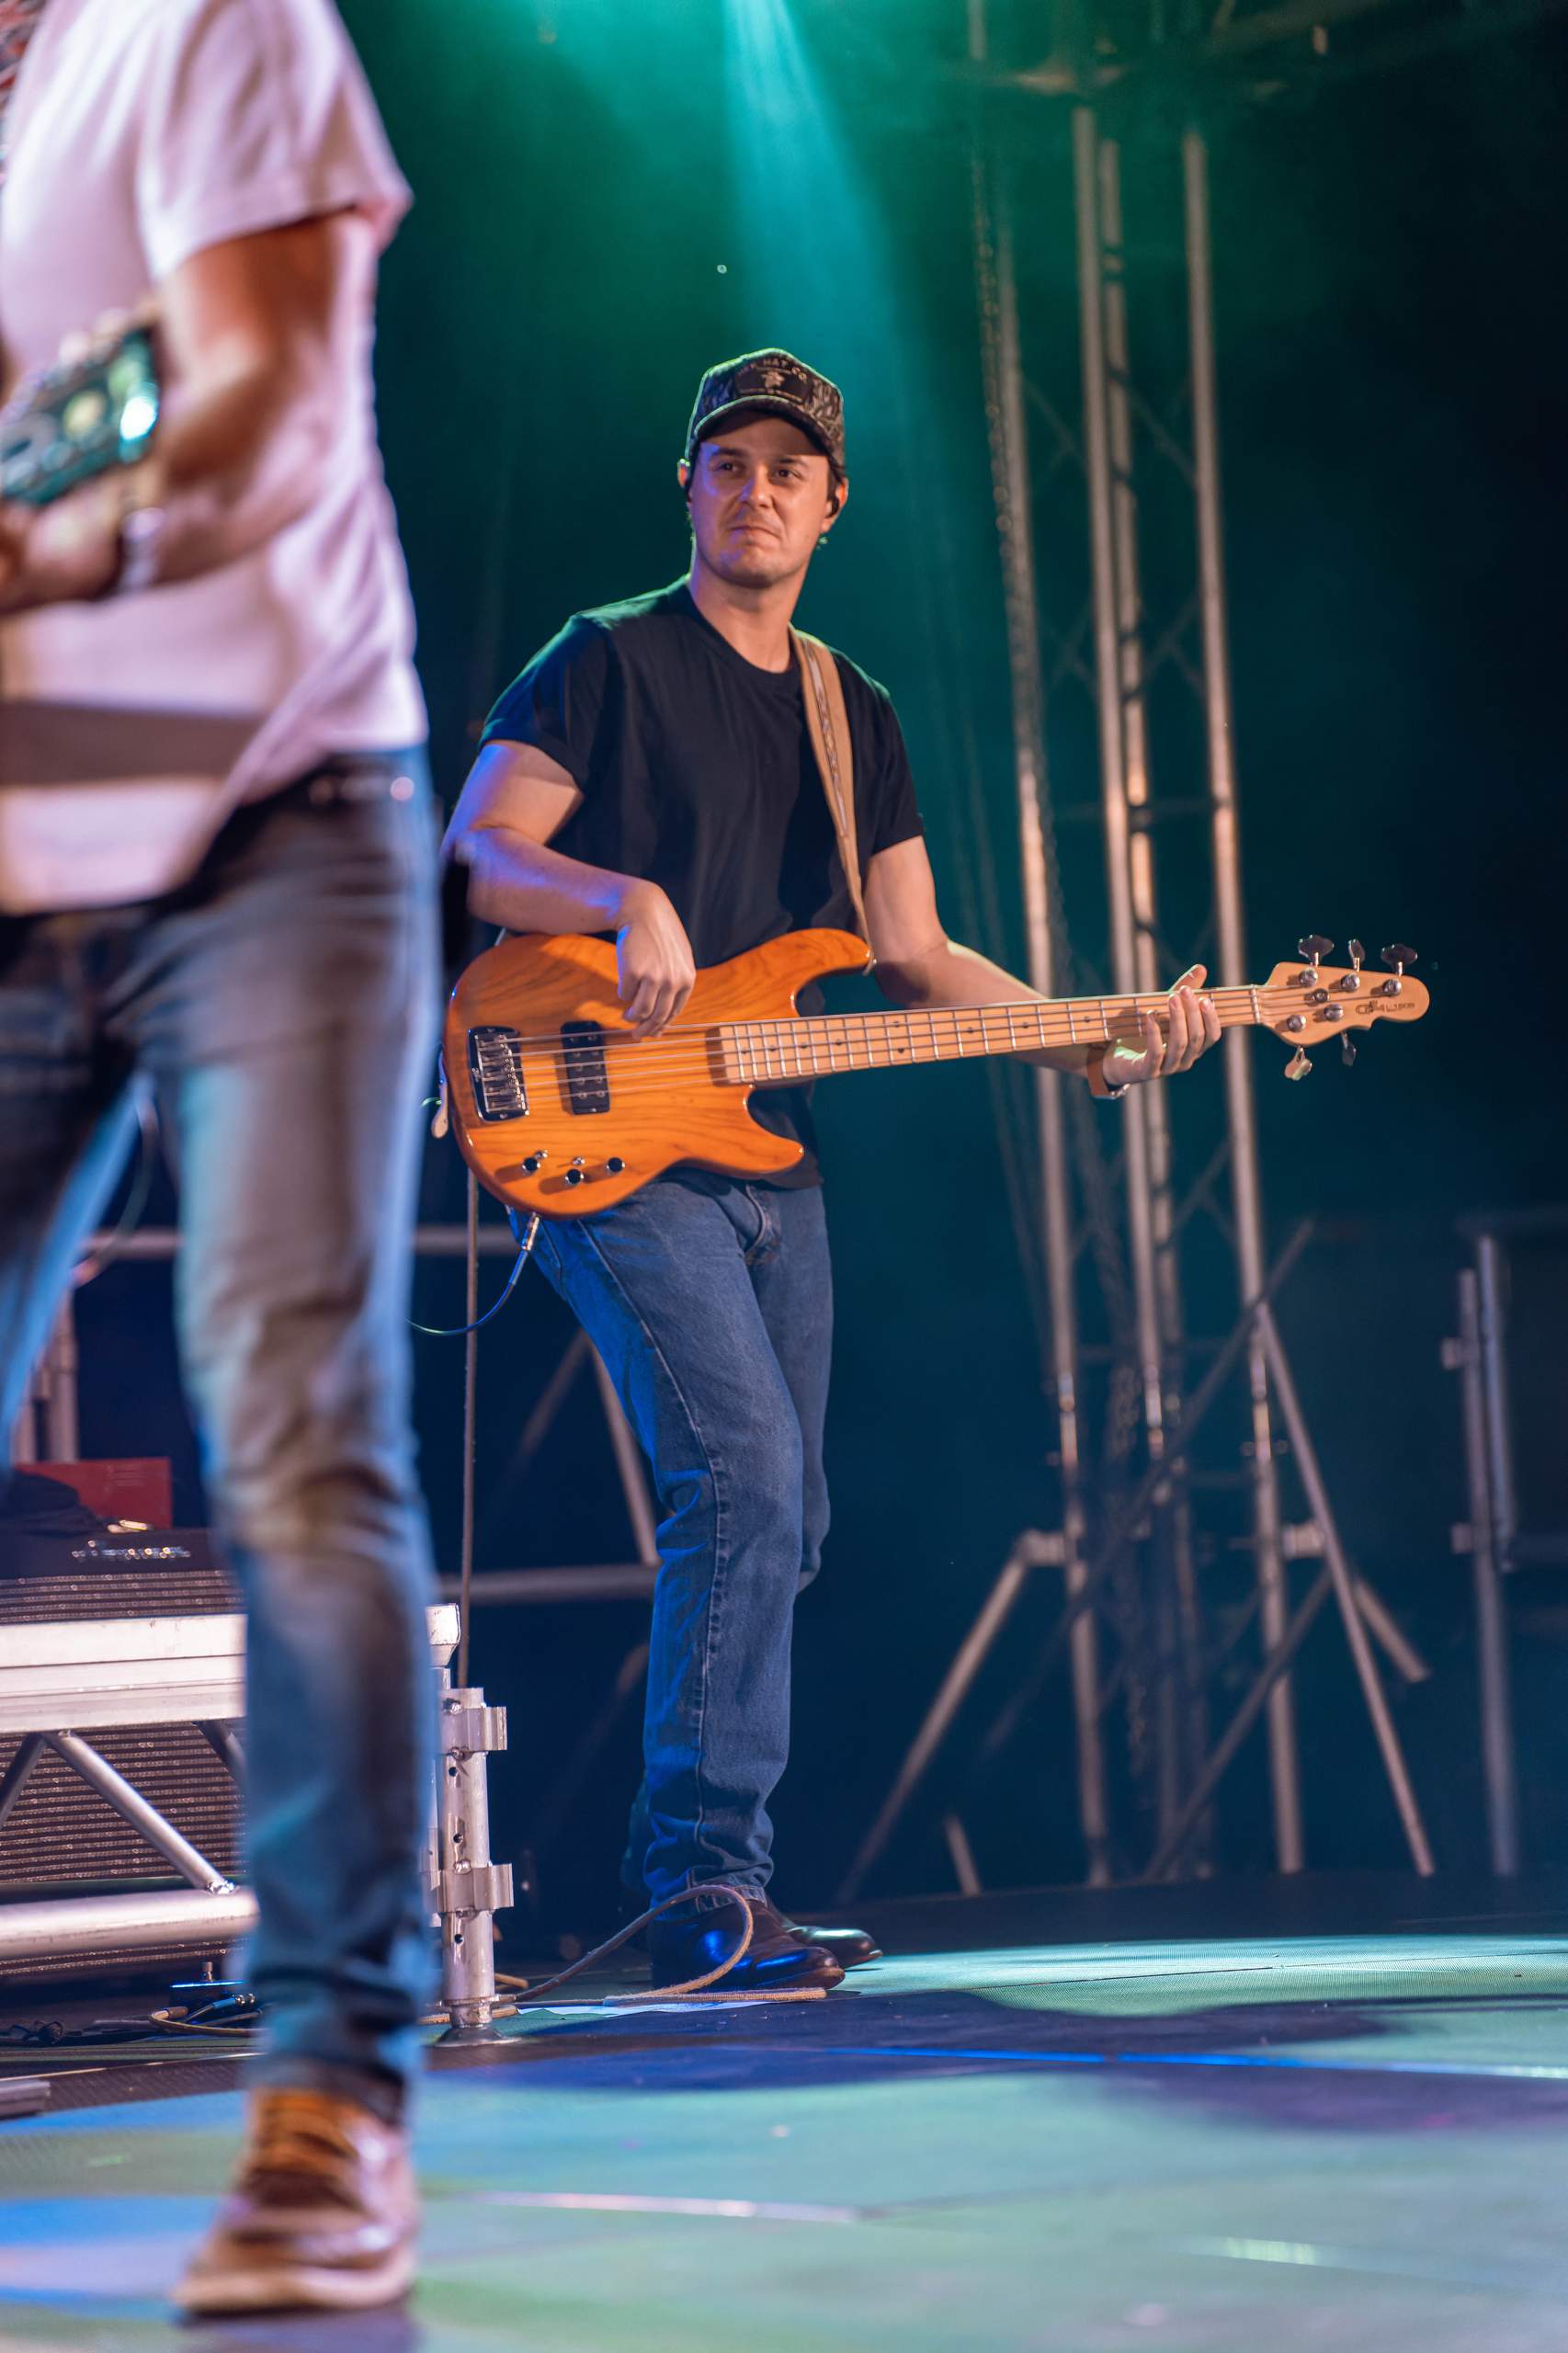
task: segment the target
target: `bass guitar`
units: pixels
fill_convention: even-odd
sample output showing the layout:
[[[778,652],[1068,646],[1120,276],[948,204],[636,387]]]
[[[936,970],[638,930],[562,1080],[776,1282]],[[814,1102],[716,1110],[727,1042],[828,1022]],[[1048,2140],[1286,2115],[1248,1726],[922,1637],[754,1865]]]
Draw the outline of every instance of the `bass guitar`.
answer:
[[[655,1037],[636,1040],[618,1002],[616,953],[605,940],[574,936],[508,938],[478,957],[459,980],[449,1006],[443,1047],[450,1126],[478,1180],[509,1207],[554,1218],[586,1214],[621,1200],[680,1162],[738,1176],[776,1175],[800,1161],[801,1146],[760,1126],[746,1108],[756,1088],[799,1085],[840,1073],[1082,1045],[1085,1050],[1140,1036],[1139,1016],[1165,1013],[1165,997],[1108,996],[850,1014],[799,1014],[798,993],[824,975],[866,970],[871,958],[864,940],[832,929],[794,932],[699,974],[681,1017]],[[1428,991],[1409,974],[1414,950],[1387,949],[1388,977],[1364,972],[1359,943],[1350,942],[1351,965],[1331,969],[1321,961],[1333,944],[1314,937],[1302,941],[1300,961],[1278,964],[1261,985],[1210,989],[1221,1026],[1270,1029],[1294,1049],[1289,1074],[1304,1074],[1308,1047],[1330,1043],[1383,1019],[1410,1023],[1427,1010]]]

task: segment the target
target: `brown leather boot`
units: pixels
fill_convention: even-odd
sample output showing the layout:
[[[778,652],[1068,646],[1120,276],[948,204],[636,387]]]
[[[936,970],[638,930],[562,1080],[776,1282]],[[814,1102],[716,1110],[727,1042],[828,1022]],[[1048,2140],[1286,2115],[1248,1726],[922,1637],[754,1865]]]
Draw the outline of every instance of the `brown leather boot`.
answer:
[[[176,2301],[187,2314],[210,2315],[299,2309],[346,2310],[373,2307],[401,2299],[413,2282],[418,2210],[405,2133],[353,2101],[313,2090],[280,2088],[253,2092],[248,2102],[246,2139],[233,2188],[177,2288]]]

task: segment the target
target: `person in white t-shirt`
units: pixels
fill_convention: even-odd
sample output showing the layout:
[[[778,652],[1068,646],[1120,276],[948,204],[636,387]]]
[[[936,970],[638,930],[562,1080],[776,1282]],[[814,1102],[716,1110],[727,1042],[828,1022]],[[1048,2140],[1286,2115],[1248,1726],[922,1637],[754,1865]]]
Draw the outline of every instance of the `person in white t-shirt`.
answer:
[[[0,1430],[9,1427],[80,1249],[120,1165],[136,1089],[155,1086],[171,1128],[183,1196],[177,1306],[185,1377],[200,1425],[209,1495],[248,1608],[248,1853],[260,1915],[249,1968],[270,2020],[236,2187],[179,2290],[192,2313],[378,2304],[408,2286],[415,2215],[403,2109],[429,1979],[422,1857],[432,1768],[427,1543],[408,1428],[405,1303],[420,1093],[433,1043],[437,987],[434,845],[408,589],[377,451],[369,367],[376,261],[408,198],[331,0],[0,0],[0,398],[55,357],[62,339],[153,297],[165,407],[148,460],[39,507],[0,502]]]

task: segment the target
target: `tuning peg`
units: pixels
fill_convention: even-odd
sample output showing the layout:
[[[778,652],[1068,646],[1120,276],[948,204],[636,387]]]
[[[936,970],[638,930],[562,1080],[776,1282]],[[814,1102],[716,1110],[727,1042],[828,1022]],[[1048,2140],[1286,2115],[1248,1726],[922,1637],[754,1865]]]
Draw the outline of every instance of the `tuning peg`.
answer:
[[[1393,976],[1383,983],[1378,994],[1385,997],[1399,997],[1403,993],[1403,978],[1406,966],[1417,961],[1416,951],[1397,942],[1383,949],[1381,952],[1382,961],[1391,968]]]
[[[1357,1059],[1358,1047],[1356,1039],[1347,1031],[1342,1035],[1341,1040],[1342,1059],[1346,1067],[1352,1066]]]
[[[1300,1080],[1310,1073],[1312,1066],[1310,1058],[1301,1048],[1298,1048],[1284,1070],[1286,1077],[1292,1080]]]
[[[1350,957],[1353,970],[1358,972],[1362,967],[1365,956],[1365,948],[1358,938],[1352,938],[1347,942],[1347,951]]]
[[[1332,952],[1334,942],[1320,935],[1308,935],[1298,941],[1298,953],[1314,969],[1324,957]]]

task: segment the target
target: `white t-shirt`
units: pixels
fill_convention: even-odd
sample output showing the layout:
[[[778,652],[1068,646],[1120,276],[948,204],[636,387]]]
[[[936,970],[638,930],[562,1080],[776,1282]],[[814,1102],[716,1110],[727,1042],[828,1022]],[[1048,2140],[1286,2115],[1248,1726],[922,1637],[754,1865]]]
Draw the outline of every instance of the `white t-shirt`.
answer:
[[[190,872],[229,813],[336,754],[400,749],[423,741],[426,716],[412,664],[414,615],[375,437],[370,323],[337,404],[335,438],[318,503],[259,550],[204,577],[101,603],[53,607],[0,623],[0,912],[121,904],[165,892]],[[386,243],[410,199],[332,0],[49,0],[17,81],[6,123],[8,168],[0,197],[0,388],[54,358],[61,338],[138,301],[196,253],[222,241],[351,207],[366,212]]]

